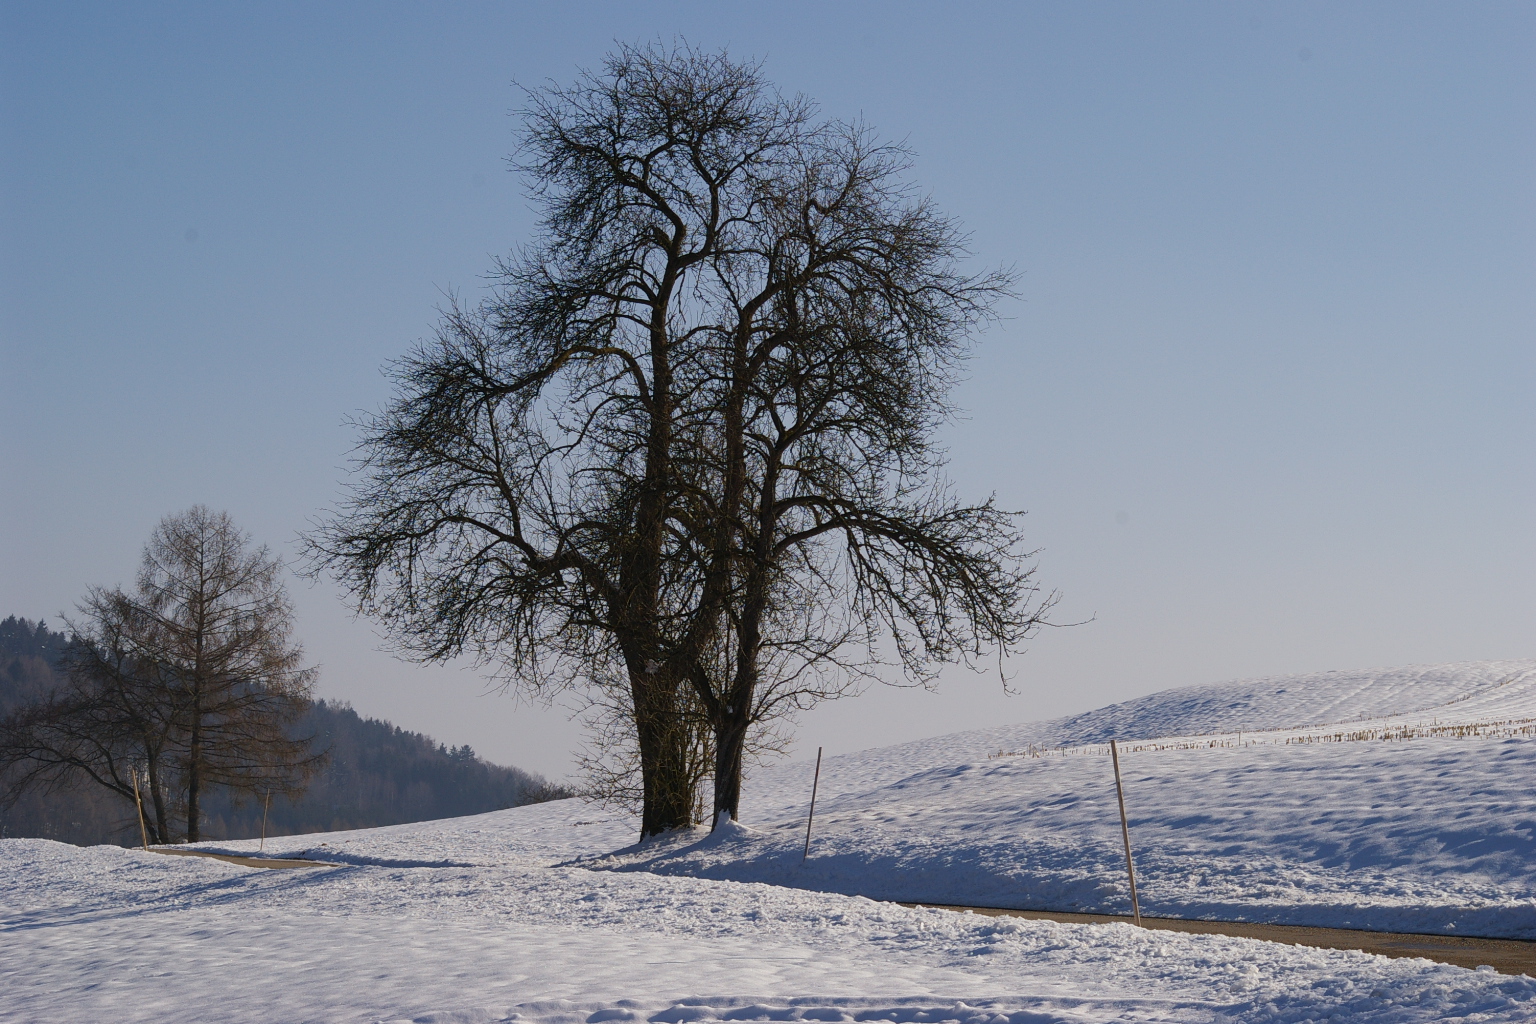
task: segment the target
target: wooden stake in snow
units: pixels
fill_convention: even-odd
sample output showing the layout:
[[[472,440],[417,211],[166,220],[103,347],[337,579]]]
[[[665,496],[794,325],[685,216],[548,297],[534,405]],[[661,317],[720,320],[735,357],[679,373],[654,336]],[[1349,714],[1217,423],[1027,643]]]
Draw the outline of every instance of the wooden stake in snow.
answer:
[[[1141,925],[1138,897],[1135,878],[1121,778],[1116,741],[1112,739],[1110,745],[1113,761],[1125,853],[1133,910],[1134,921],[1137,926]]]
[[[818,752],[813,781],[813,789],[808,817],[805,844],[802,856],[802,864],[804,863],[808,855],[817,789],[819,784],[819,771],[822,755],[822,747],[818,747]]]
[[[261,838],[258,852],[262,852],[264,849],[265,829],[266,831],[268,813],[270,806],[270,799],[271,791],[269,787],[266,793],[261,830]]]
[[[143,847],[147,852],[147,831],[139,788],[137,772],[135,767],[131,767],[132,780],[141,831],[141,836]]]

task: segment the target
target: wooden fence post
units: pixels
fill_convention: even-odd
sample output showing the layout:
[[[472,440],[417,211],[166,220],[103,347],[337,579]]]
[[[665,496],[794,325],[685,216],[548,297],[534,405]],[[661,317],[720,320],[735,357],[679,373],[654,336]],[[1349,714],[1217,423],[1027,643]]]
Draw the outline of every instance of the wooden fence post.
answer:
[[[141,827],[141,838],[144,850],[147,851],[147,831],[140,792],[136,766],[130,768],[139,820]]]
[[[1128,825],[1119,765],[1116,741],[1111,738],[1110,745],[1113,761],[1123,840],[1133,908],[1133,917],[1136,925],[1141,927],[1141,919],[1139,911],[1139,903],[1128,831]]]
[[[819,783],[819,769],[822,757],[822,747],[818,747],[818,752],[813,781],[813,789],[808,817],[805,844],[802,856],[802,865],[805,861],[808,854],[817,790]]]

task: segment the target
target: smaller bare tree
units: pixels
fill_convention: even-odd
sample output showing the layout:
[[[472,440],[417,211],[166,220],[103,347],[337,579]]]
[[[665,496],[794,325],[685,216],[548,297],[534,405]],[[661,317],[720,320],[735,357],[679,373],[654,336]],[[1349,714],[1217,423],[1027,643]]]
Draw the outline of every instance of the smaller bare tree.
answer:
[[[5,770],[7,804],[34,786],[49,794],[65,789],[82,777],[115,793],[132,807],[141,796],[146,804],[146,830],[153,843],[172,842],[164,778],[174,725],[174,705],[159,665],[139,659],[133,637],[144,630],[143,613],[123,591],[93,588],[79,606],[81,617],[69,624],[74,634],[63,653],[64,685],[12,710],[0,723],[0,764]]]
[[[281,565],[264,547],[255,549],[227,515],[200,506],[162,520],[147,543],[135,591],[92,589],[69,624],[75,636],[65,660],[68,682],[61,691],[12,711],[0,725],[0,761],[15,795],[32,784],[53,788],[83,777],[134,801],[132,768],[145,770],[149,810],[156,842],[172,842],[174,818],[181,817],[186,842],[199,841],[202,798],[210,785],[243,792],[297,793],[325,758],[292,729],[309,706],[315,669],[302,667],[302,649],[291,641],[292,611],[280,578]]]

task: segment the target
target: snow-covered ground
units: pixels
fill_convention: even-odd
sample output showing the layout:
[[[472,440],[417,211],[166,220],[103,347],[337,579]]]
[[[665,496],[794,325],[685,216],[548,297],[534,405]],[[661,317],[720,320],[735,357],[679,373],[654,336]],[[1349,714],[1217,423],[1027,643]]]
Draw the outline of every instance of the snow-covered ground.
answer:
[[[1536,662],[1526,661],[1276,678],[1174,690],[1066,719],[966,733],[832,758],[823,763],[811,856],[800,861],[812,766],[801,763],[762,770],[750,781],[741,830],[705,839],[684,836],[601,860],[603,866],[777,883],[905,901],[1126,914],[1130,911],[1108,739],[1118,738],[1143,912],[1168,916],[1536,939]]]
[[[334,867],[275,872],[103,847],[80,849],[40,840],[0,840],[0,1021],[549,1022],[740,1020],[964,1021],[975,1024],[1063,1021],[1536,1021],[1536,981],[1433,964],[1230,938],[981,917],[895,906],[859,896],[1066,909],[1116,909],[1124,905],[1107,738],[1131,740],[1122,759],[1146,910],[1501,935],[1531,935],[1536,845],[1532,798],[1536,662],[1251,681],[1174,691],[1071,719],[947,737],[827,760],[810,861],[798,864],[811,766],[797,763],[756,772],[742,826],[621,850],[634,839],[631,818],[572,800],[460,819],[267,842],[266,853],[334,861]]]

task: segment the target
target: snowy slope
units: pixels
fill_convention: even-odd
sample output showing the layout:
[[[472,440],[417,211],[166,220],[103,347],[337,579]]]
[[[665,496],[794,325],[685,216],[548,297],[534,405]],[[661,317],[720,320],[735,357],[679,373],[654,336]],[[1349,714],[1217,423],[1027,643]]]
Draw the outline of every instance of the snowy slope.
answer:
[[[779,883],[892,899],[1006,907],[1129,913],[1108,738],[1120,737],[1131,833],[1136,846],[1143,911],[1161,915],[1536,939],[1536,661],[1296,676],[1172,690],[1072,718],[965,733],[828,759],[823,766],[812,857],[800,863],[811,766],[798,763],[759,771],[749,783],[743,830],[702,842],[696,834],[606,859],[605,866]]]
[[[811,1020],[1025,1024],[1098,1021],[1273,1022],[1336,1019],[1380,1024],[1452,1020],[1508,1022],[1536,1020],[1536,981],[1433,964],[1230,938],[978,917],[902,907],[842,893],[943,902],[1095,909],[1124,907],[1112,780],[1101,742],[1110,734],[1133,739],[1123,759],[1147,910],[1502,935],[1527,935],[1535,918],[1531,783],[1536,774],[1529,720],[1536,662],[1263,680],[1170,692],[1072,719],[954,736],[828,760],[810,862],[798,864],[810,765],[792,764],[758,772],[749,786],[748,824],[631,847],[633,819],[572,800],[464,818],[267,842],[267,854],[319,858],[335,865],[287,872],[34,840],[0,840],[0,1022],[363,1022],[597,1024],[607,1021]]]
[[[956,733],[833,758],[824,781],[839,791],[889,784],[918,770],[984,760],[998,753],[1106,744],[1112,737],[1120,741],[1203,736],[1235,736],[1240,730],[1251,741],[1262,731],[1309,730],[1374,720],[1451,724],[1517,719],[1536,722],[1536,659],[1283,676],[1177,688],[1065,718]],[[765,768],[753,782],[754,796],[770,804],[781,790],[795,791],[802,774],[808,791],[810,764]]]
[[[567,801],[448,821],[308,838],[316,853],[343,861],[327,868],[275,872],[104,847],[81,849],[41,840],[0,840],[0,1021],[44,1024],[107,1020],[129,1024],[415,1021],[421,1024],[600,1024],[605,1021],[861,1021],[1035,1024],[1102,1021],[1279,1022],[1328,1019],[1397,1024],[1450,1020],[1516,1022],[1536,1017],[1536,981],[1433,964],[1223,937],[977,917],[787,888],[641,873],[593,872],[550,862],[589,841],[618,842],[634,825]],[[438,866],[390,866],[401,855]]]

